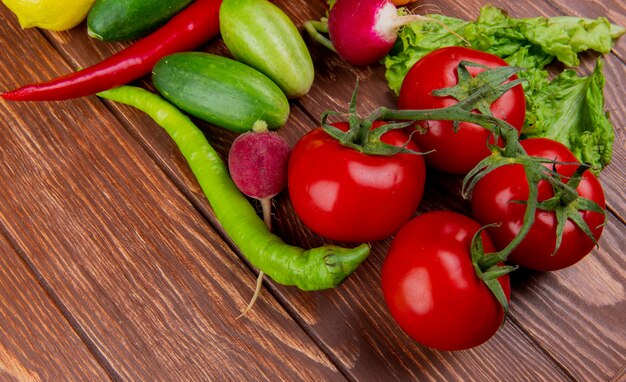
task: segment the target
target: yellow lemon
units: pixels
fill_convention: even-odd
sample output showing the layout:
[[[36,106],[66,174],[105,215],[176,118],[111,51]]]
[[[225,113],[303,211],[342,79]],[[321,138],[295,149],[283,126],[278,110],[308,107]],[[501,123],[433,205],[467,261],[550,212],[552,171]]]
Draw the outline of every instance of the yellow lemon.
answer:
[[[84,20],[95,0],[1,0],[13,13],[15,13],[22,28],[37,27],[57,31],[67,30],[72,28]]]

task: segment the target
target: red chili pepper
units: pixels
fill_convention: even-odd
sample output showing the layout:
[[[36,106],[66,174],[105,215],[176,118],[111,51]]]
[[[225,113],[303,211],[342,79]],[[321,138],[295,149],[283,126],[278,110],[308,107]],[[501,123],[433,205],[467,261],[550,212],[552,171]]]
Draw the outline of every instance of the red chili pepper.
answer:
[[[182,51],[194,50],[214,37],[219,33],[219,10],[222,0],[196,0],[159,29],[120,52],[91,67],[45,82],[27,85],[12,91],[0,94],[5,100],[24,101],[39,101],[62,100],[90,95],[121,85],[125,84],[148,74],[159,59],[170,54]]]

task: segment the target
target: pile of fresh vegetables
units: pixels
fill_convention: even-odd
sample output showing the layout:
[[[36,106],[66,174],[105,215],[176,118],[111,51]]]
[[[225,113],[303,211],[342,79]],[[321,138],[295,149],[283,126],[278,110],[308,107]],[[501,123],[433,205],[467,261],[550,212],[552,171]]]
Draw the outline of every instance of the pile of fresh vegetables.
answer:
[[[417,121],[405,130],[424,153],[426,164],[443,172],[465,175],[463,194],[471,199],[472,219],[447,210],[422,214],[403,224],[394,237],[382,269],[382,287],[389,311],[406,333],[424,345],[443,350],[459,350],[479,345],[491,337],[501,325],[510,301],[509,273],[518,266],[545,271],[558,270],[574,264],[592,251],[602,232],[606,217],[604,193],[595,175],[610,162],[613,128],[604,109],[602,66],[600,59],[591,77],[579,77],[570,69],[550,81],[545,66],[556,59],[569,66],[578,65],[577,52],[589,49],[608,54],[614,41],[625,31],[602,18],[595,20],[567,17],[514,20],[492,6],[485,7],[475,24],[435,14],[381,36],[382,25],[398,25],[389,14],[390,0],[365,0],[367,16],[359,17],[342,7],[343,0],[336,0],[327,17],[307,28],[313,37],[353,64],[363,63],[342,51],[344,31],[355,31],[363,46],[387,41],[386,54],[371,48],[353,53],[370,56],[362,62],[384,61],[390,88],[398,94],[398,110],[378,109],[362,121],[351,113],[351,125],[366,127],[385,121]],[[316,225],[324,226],[344,217],[339,207],[335,216],[322,208],[342,192],[319,192]],[[368,192],[369,183],[355,190],[350,179],[349,196]],[[294,201],[296,212],[307,217],[314,205],[312,196],[302,213]],[[352,138],[336,133],[337,140],[352,142]],[[303,187],[289,189],[292,200]],[[392,207],[383,203],[381,208],[394,211]],[[348,235],[334,239],[350,240]],[[379,225],[382,232],[389,223]],[[360,216],[353,224],[362,224]]]
[[[306,94],[311,86],[314,73],[312,60],[302,37],[295,26],[282,10],[266,0],[196,0],[174,16],[162,26],[115,55],[93,66],[47,82],[29,85],[0,94],[3,99],[15,101],[60,100],[94,94],[133,106],[146,112],[166,130],[187,160],[223,228],[250,263],[278,283],[297,286],[304,290],[319,290],[337,286],[369,256],[370,246],[366,243],[350,248],[328,245],[306,250],[285,244],[257,214],[255,209],[233,181],[224,162],[209,144],[203,134],[183,112],[236,132],[247,132],[260,125],[276,130],[285,123],[289,114],[288,99]],[[98,19],[114,21],[120,12],[137,20],[145,13],[160,13],[170,9],[142,0],[129,0],[123,13],[119,8],[121,4],[103,0],[96,2],[91,12],[109,13]],[[190,52],[217,35],[220,31],[228,48],[236,60],[201,52]],[[271,179],[260,173],[265,178],[248,179],[237,184],[244,189],[274,190],[287,182],[268,183],[281,178],[279,173]],[[162,96],[140,88],[128,86],[117,87],[151,72],[154,85]],[[285,171],[287,166],[283,149],[265,152],[264,160],[276,167],[275,171]],[[241,168],[250,154],[245,148],[229,159],[231,169]],[[110,37],[99,24],[99,38],[106,39]],[[137,31],[128,29],[126,37],[137,37]],[[163,17],[155,17],[161,24]]]
[[[605,54],[624,30],[602,18],[591,20],[571,17],[514,19],[494,7],[486,6],[475,23],[439,15],[411,16],[388,0],[359,0],[359,12],[354,12],[355,0],[334,0],[327,18],[303,25],[312,37],[353,65],[368,65],[384,60],[389,86],[398,96],[398,109],[378,108],[363,118],[357,114],[357,88],[347,113],[326,112],[320,126],[302,137],[293,149],[273,131],[285,125],[290,112],[288,100],[307,94],[314,80],[313,62],[300,32],[283,11],[266,0],[96,1],[88,18],[89,35],[106,41],[142,38],[123,51],[94,66],[44,83],[29,85],[0,95],[7,100],[59,100],[93,94],[136,107],[150,115],[172,138],[188,162],[222,227],[246,258],[260,271],[254,302],[265,274],[278,283],[308,290],[331,288],[341,284],[370,254],[370,242],[393,238],[382,269],[382,288],[387,307],[402,329],[419,343],[442,350],[459,350],[481,345],[497,331],[508,311],[511,291],[508,274],[518,266],[547,271],[565,268],[579,261],[597,245],[606,217],[604,194],[596,175],[610,162],[613,128],[604,110],[602,64],[600,58],[591,77],[580,77],[569,69],[550,81],[545,67],[555,59],[570,67],[578,64],[578,52],[589,49]],[[336,242],[361,244],[351,248],[328,245],[306,250],[286,244],[271,232],[270,200],[286,186],[297,217],[321,237]],[[471,199],[472,218],[450,211],[435,211],[415,216],[424,192],[427,167],[464,177],[462,194]],[[232,143],[227,166],[188,115],[242,134]],[[234,59],[192,51],[220,33]],[[158,95],[138,87],[121,86],[150,72]],[[261,219],[248,198],[259,200],[264,208]]]

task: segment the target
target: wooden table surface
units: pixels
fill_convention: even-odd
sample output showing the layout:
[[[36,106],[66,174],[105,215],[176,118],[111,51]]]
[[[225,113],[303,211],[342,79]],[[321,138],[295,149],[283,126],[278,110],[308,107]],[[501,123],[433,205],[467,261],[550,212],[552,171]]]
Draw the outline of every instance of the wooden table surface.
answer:
[[[572,268],[550,273],[518,271],[512,276],[512,313],[502,328],[487,344],[462,352],[437,352],[414,343],[395,324],[385,308],[379,284],[381,264],[391,241],[373,242],[373,254],[346,283],[333,290],[307,293],[266,280],[261,297],[246,319],[235,319],[253,293],[256,273],[224,235],[184,159],[165,133],[143,113],[92,96],[63,102],[0,103],[0,381],[183,380],[334,380],[385,381],[393,380],[624,381],[626,361],[625,217],[626,107],[623,81],[626,77],[626,39],[622,38],[605,61],[607,107],[617,130],[613,162],[601,175],[609,206],[608,223],[597,250]],[[87,36],[84,25],[63,33],[20,29],[13,14],[0,5],[0,91],[51,78],[95,63],[129,44],[97,42]],[[363,113],[379,105],[394,106],[395,98],[386,87],[383,66],[355,69],[307,39],[318,72],[311,93],[293,102],[290,120],[279,132],[292,143],[318,123],[319,115],[326,109],[345,110],[357,77],[360,81]],[[620,0],[493,1],[516,17],[571,15],[589,17],[608,16],[611,21],[626,26],[626,9]],[[418,213],[440,208],[468,213],[468,202],[459,197],[459,178],[430,171],[425,197]],[[324,242],[298,222],[285,193],[276,199],[276,232],[290,243],[309,248]],[[301,29],[303,21],[323,16],[325,1],[282,0],[278,3]],[[433,3],[450,16],[474,20],[483,1],[440,1]],[[209,140],[223,156],[235,134],[201,123]],[[201,49],[227,55],[219,38]],[[589,74],[594,58],[587,54],[579,71]]]

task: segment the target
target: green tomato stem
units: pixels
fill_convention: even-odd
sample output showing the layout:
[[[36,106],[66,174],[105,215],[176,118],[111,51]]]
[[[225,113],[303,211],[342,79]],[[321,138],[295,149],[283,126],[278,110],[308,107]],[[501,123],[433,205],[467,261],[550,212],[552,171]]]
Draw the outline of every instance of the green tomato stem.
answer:
[[[538,203],[537,199],[538,193],[538,184],[542,177],[532,169],[527,169],[525,171],[529,189],[529,193],[526,205],[526,210],[524,215],[523,224],[520,230],[512,241],[504,248],[498,252],[485,254],[485,255],[482,259],[478,261],[478,266],[483,270],[488,269],[500,263],[505,262],[510,254],[522,241],[530,230],[534,222]]]

